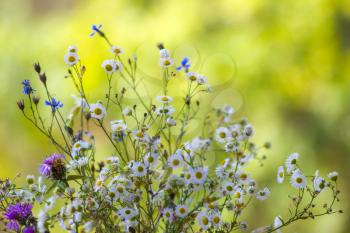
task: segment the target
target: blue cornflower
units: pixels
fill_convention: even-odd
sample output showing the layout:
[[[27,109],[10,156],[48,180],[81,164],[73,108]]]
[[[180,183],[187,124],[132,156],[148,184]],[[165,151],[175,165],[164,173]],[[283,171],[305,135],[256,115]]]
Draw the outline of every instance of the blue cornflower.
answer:
[[[34,89],[32,88],[29,80],[24,80],[22,81],[23,89],[22,93],[27,95],[31,95],[29,94],[33,93]]]
[[[186,57],[181,61],[181,65],[177,67],[176,66],[176,70],[180,71],[180,70],[184,69],[187,73],[191,65],[190,61],[188,57]]]
[[[47,106],[51,106],[53,112],[57,109],[63,107],[63,103],[61,101],[57,100],[53,97],[52,99],[51,97],[51,102],[48,100],[45,101],[45,105]]]
[[[91,27],[92,31],[89,35],[91,37],[95,35],[97,33],[102,36],[105,34],[99,29],[103,26],[101,24],[97,25],[93,24]]]

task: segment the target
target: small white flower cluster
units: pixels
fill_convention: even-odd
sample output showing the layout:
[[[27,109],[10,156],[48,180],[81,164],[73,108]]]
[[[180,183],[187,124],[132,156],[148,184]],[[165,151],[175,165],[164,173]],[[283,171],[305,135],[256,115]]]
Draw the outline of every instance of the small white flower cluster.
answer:
[[[120,46],[112,46],[105,33],[101,31],[101,25],[94,26],[92,36],[96,34],[102,37],[108,44],[115,57],[102,63],[108,78],[108,89],[107,100],[90,102],[86,95],[83,84],[85,67],[79,60],[76,47],[71,46],[64,60],[70,67],[68,75],[74,82],[79,98],[75,97],[76,104],[65,121],[59,108],[54,109],[50,126],[45,124],[37,108],[32,113],[32,122],[44,135],[48,137],[59,152],[46,158],[40,168],[41,176],[36,183],[34,176],[27,176],[27,187],[17,188],[13,185],[7,185],[0,194],[1,205],[6,207],[11,200],[38,205],[39,214],[31,216],[27,214],[19,219],[8,219],[12,225],[8,225],[9,229],[13,228],[13,223],[20,224],[25,222],[27,230],[34,227],[36,232],[49,232],[51,227],[59,225],[64,231],[72,233],[85,232],[160,232],[174,233],[199,230],[211,232],[229,232],[248,229],[248,225],[241,213],[256,199],[263,201],[270,197],[270,188],[258,185],[253,172],[248,172],[247,165],[253,161],[262,162],[266,157],[261,155],[261,150],[270,148],[269,142],[260,147],[253,142],[254,128],[245,120],[236,119],[234,109],[228,105],[215,109],[205,109],[208,114],[204,116],[204,123],[196,136],[191,139],[187,134],[192,122],[200,118],[198,114],[200,107],[199,93],[207,91],[207,80],[204,76],[192,71],[189,58],[182,59],[180,67],[173,68],[174,61],[169,51],[159,44],[160,65],[164,70],[164,91],[155,98],[156,102],[143,98],[138,91],[138,78],[137,61],[135,57],[125,62],[123,57],[124,51]],[[311,210],[313,203],[299,211],[303,193],[309,192],[313,202],[321,191],[329,187],[333,192],[333,200],[338,199],[338,191],[334,185],[337,180],[338,174],[334,172],[329,174],[330,182],[319,176],[318,171],[312,178],[313,186],[309,189],[306,178],[299,166],[299,155],[295,153],[288,157],[285,166],[278,167],[277,182],[282,183],[286,175],[290,176],[292,186],[299,189],[299,196],[292,200],[297,205],[296,214],[289,222],[305,216],[319,216]],[[183,76],[189,87],[179,103],[172,97],[167,85],[171,81],[170,77]],[[113,150],[107,158],[98,162],[95,136],[102,133],[105,137],[104,146]],[[267,232],[277,231],[287,223],[278,216]],[[132,106],[124,97],[132,91],[139,100]],[[111,88],[116,80],[128,86],[113,93]],[[25,205],[0,209],[4,212],[12,212]],[[214,154],[214,159],[224,161],[217,164],[208,163],[208,158]],[[50,100],[52,95],[45,80],[44,88]],[[28,117],[22,102],[21,109],[24,115]],[[59,136],[53,135],[54,128],[58,128]],[[328,206],[327,213],[333,213],[332,206]],[[231,214],[229,219],[224,217],[226,212]],[[47,178],[46,186],[42,180]]]

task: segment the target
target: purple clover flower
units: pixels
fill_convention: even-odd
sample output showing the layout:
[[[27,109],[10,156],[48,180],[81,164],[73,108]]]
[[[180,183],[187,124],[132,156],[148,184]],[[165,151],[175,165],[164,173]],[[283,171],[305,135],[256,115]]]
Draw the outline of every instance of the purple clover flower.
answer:
[[[49,178],[52,173],[52,170],[54,166],[56,163],[61,161],[64,157],[63,155],[54,153],[56,154],[54,154],[50,156],[45,159],[40,167],[39,172],[40,170],[40,174],[45,176]]]
[[[20,230],[20,226],[26,224],[29,217],[32,216],[32,211],[33,205],[28,203],[15,203],[17,204],[9,205],[6,211],[3,215],[9,222],[6,226],[8,230],[18,231]],[[28,226],[24,229],[26,229],[30,230],[29,226]],[[31,231],[26,231],[26,233],[31,233]]]
[[[23,80],[21,84],[23,85],[23,89],[22,93],[26,95],[29,95],[34,92],[33,88],[32,88],[29,80]]]

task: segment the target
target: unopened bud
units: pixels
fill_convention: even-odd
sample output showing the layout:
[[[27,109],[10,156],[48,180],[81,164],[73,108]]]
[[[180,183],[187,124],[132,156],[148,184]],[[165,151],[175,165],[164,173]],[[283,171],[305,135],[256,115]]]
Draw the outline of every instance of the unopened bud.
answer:
[[[37,105],[39,103],[40,99],[40,97],[38,96],[34,96],[33,99],[34,104]]]
[[[46,87],[46,80],[47,82],[46,74],[44,73],[42,74],[40,74],[40,80]]]
[[[40,64],[38,63],[34,63],[33,67],[34,65],[34,69],[39,75],[41,71],[41,69]]]
[[[17,103],[17,105],[21,111],[23,111],[25,107],[24,102],[23,100],[19,100]]]

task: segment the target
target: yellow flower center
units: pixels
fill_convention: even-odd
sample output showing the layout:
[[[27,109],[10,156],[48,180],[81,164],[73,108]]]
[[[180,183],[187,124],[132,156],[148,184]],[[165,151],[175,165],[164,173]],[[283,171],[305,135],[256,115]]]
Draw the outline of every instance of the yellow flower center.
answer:
[[[214,216],[213,218],[213,222],[216,224],[218,224],[220,222],[220,218],[218,216]]]
[[[142,131],[138,131],[136,134],[136,136],[142,138],[143,136],[143,132]]]
[[[301,177],[297,177],[296,180],[297,183],[300,184],[304,181],[303,180]]]
[[[169,60],[165,59],[163,62],[163,63],[165,66],[169,66],[171,64]]]
[[[202,223],[205,225],[208,225],[209,223],[209,219],[207,217],[203,217],[202,219]]]
[[[200,172],[196,172],[195,176],[197,179],[201,179],[203,176],[204,175]]]
[[[105,66],[105,69],[108,71],[112,71],[113,69],[112,65],[108,64]]]
[[[182,207],[179,209],[180,214],[181,213],[182,214],[186,213],[186,209]]]
[[[118,188],[117,186],[117,190],[119,193],[123,193],[124,192],[124,188],[120,186]]]
[[[194,75],[190,75],[192,76],[189,76],[189,79],[192,81],[196,81],[197,79],[198,78]]]
[[[69,56],[68,59],[69,62],[75,62],[76,60],[75,56]]]
[[[174,166],[178,166],[180,163],[181,162],[177,159],[174,159],[173,162],[172,162]]]
[[[150,155],[147,159],[148,162],[150,163],[154,162],[154,158],[151,156]]]
[[[137,167],[137,171],[140,172],[140,173],[144,171],[144,168],[142,166],[138,166],[140,167]]]
[[[101,115],[102,113],[102,109],[98,108],[96,108],[95,107],[94,112],[96,115]]]

